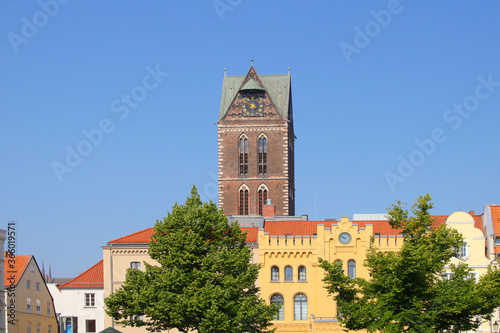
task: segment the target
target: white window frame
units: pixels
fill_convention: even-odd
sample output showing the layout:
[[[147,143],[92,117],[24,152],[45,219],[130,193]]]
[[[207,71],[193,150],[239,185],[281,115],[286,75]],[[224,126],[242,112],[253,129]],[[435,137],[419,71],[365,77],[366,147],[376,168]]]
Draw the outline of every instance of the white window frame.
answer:
[[[95,293],[85,293],[84,295],[85,307],[95,307]]]

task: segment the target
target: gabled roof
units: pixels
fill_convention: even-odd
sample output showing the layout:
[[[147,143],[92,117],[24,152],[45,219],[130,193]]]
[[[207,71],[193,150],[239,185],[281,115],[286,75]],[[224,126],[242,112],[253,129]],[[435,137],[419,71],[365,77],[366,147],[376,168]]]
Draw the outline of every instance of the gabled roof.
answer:
[[[288,110],[291,97],[291,82],[289,74],[284,74],[280,75],[258,75],[259,78],[266,90],[269,96],[281,115],[285,120],[289,118]],[[219,121],[224,117],[241,87],[245,79],[249,73],[256,70],[252,66],[247,75],[237,76],[224,76],[223,83],[219,116]]]
[[[153,228],[148,228],[143,230],[142,230],[132,234],[125,236],[119,238],[108,242],[108,244],[142,244],[149,243],[153,234]]]
[[[24,272],[27,268],[33,256],[34,255],[16,255],[14,259],[16,263],[8,262],[12,258],[7,257],[8,253],[9,252],[5,252],[4,272],[5,274],[5,287],[9,287],[13,282],[7,279],[14,274],[15,278],[14,284],[17,285]]]
[[[96,264],[70,281],[59,286],[60,289],[69,288],[104,288],[103,267],[103,259]]]
[[[495,234],[495,236],[500,237],[500,205],[489,205],[490,209],[493,226]]]
[[[108,242],[108,244],[149,244],[150,240],[154,233],[154,228],[148,228],[141,231],[119,238]],[[247,242],[257,242],[257,232],[258,228],[239,228],[243,231],[247,231]]]

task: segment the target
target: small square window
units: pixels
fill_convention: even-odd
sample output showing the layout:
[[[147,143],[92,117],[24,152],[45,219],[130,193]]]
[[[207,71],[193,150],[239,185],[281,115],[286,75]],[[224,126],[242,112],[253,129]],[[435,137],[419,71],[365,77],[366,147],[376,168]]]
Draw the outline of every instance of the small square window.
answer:
[[[139,269],[140,271],[140,262],[131,262],[130,267],[132,269]]]
[[[88,307],[94,307],[95,305],[95,294],[93,293],[86,293],[85,296],[85,306]]]
[[[90,319],[92,320],[86,320],[86,333],[95,333],[96,331],[96,320],[94,319]]]

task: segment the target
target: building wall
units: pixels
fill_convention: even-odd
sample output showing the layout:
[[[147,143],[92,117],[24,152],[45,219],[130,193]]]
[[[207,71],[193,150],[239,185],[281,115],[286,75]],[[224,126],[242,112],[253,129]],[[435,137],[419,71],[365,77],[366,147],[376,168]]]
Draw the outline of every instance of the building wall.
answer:
[[[359,228],[345,217],[338,224],[326,229],[323,225],[318,225],[316,235],[311,237],[301,236],[276,237],[267,235],[263,230],[259,230],[259,262],[261,266],[260,277],[261,295],[269,304],[273,294],[281,294],[284,299],[284,320],[277,320],[273,322],[278,332],[309,332],[314,331],[343,332],[336,317],[336,305],[332,298],[327,292],[322,281],[325,272],[318,266],[318,259],[322,258],[331,261],[342,260],[344,271],[348,273],[348,262],[353,259],[356,264],[356,277],[368,278],[368,270],[362,265],[370,242],[370,238],[373,234],[373,228],[370,224],[363,228]],[[294,315],[294,297],[298,294],[306,295],[308,302],[307,320],[295,320]],[[379,248],[385,251],[397,251],[402,243],[402,238],[391,237],[393,238],[382,237],[377,240]],[[347,244],[339,243],[339,235],[344,232],[351,234],[351,241]],[[285,266],[291,266],[293,270],[293,281],[285,281]],[[280,277],[279,281],[273,281],[271,277],[271,267],[279,267]],[[297,269],[303,265],[306,269],[306,281],[299,281]]]
[[[104,298],[108,297],[112,292],[120,288],[120,286],[124,284],[127,269],[131,268],[131,262],[139,262],[141,271],[145,271],[144,262],[153,265],[157,265],[157,261],[152,260],[148,253],[148,245],[146,244],[140,245],[128,244],[112,244],[114,245],[103,246],[104,289]],[[112,327],[124,333],[150,333],[143,327],[127,327],[114,323],[113,319],[106,314],[104,314],[104,327]],[[170,333],[177,333],[177,330],[169,330]]]
[[[26,269],[19,280],[15,290],[16,317],[14,325],[8,323],[8,333],[26,333],[28,330],[28,325],[31,324],[31,333],[37,333],[37,324],[40,324],[40,333],[57,333],[58,326],[52,297],[47,287],[33,256]],[[31,312],[27,308],[27,298],[31,297]],[[40,300],[40,313],[37,312],[36,300]],[[31,288],[27,288],[27,279],[31,284]],[[40,290],[35,289],[38,282],[40,286]],[[7,302],[11,301],[8,297]],[[50,314],[47,312],[49,308]]]
[[[95,320],[96,322],[95,332],[99,332],[106,328],[104,325],[104,290],[99,288],[74,289],[70,288],[59,289],[53,284],[48,284],[48,288],[53,296],[56,311],[60,314],[60,318],[65,317],[78,317],[78,333],[86,333],[86,320]],[[86,306],[85,299],[85,294],[89,293],[95,294],[95,306]]]
[[[451,263],[456,265],[460,263],[467,263],[471,269],[472,268],[477,275],[476,278],[479,278],[482,274],[486,273],[491,262],[494,258],[494,254],[487,257],[485,249],[486,245],[486,238],[482,230],[475,227],[475,223],[473,217],[467,213],[463,212],[455,212],[447,218],[446,225],[457,230],[462,234],[467,245],[467,256],[460,258],[452,258]],[[491,322],[484,322],[476,332],[491,332]],[[493,315],[492,322],[500,321],[498,310]]]

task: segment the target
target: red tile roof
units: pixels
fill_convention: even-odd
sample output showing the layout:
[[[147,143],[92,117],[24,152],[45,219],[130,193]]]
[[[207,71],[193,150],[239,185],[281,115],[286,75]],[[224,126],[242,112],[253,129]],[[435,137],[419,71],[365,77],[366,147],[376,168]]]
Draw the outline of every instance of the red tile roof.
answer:
[[[316,233],[318,224],[324,224],[325,228],[329,228],[333,224],[339,223],[336,221],[269,221],[264,224],[264,231],[272,235],[299,236],[303,235],[304,236],[308,235],[310,236]]]
[[[495,232],[495,236],[500,236],[500,205],[490,205],[490,208],[493,226]]]
[[[148,228],[137,232],[108,242],[108,244],[142,244],[149,243],[150,240],[153,234],[153,228]]]
[[[141,231],[113,240],[108,242],[108,244],[147,244],[150,240],[154,233],[154,228],[148,228]],[[258,230],[257,226],[252,228],[241,228],[242,231],[247,231],[247,242],[257,242],[257,234]]]
[[[60,289],[67,288],[104,288],[103,267],[103,259],[96,264],[68,282],[63,284],[59,286]]]
[[[5,271],[5,287],[9,286],[13,283],[9,279],[10,276],[14,275],[15,279],[14,284],[16,285],[26,269],[33,256],[31,255],[16,255],[14,259],[7,257],[8,253],[9,252],[5,252],[4,273]],[[15,260],[15,263],[9,262],[9,260]]]
[[[331,228],[332,224],[335,225],[340,221],[267,221],[264,226],[264,231],[270,235],[274,235],[278,236],[282,235],[297,236],[311,236],[317,232],[317,225],[322,224],[327,228]],[[393,229],[386,220],[363,220],[361,221],[352,221],[352,223],[357,224],[360,228],[364,227],[368,224],[372,224],[374,234],[387,235],[400,235],[401,229]],[[153,234],[153,228],[149,228],[108,242],[110,244],[145,244],[149,242]],[[258,227],[242,228],[240,229],[247,232],[247,242],[257,242]],[[433,215],[432,218],[436,219],[433,223],[434,228],[446,222],[449,215]],[[471,215],[474,219],[476,228],[482,229],[481,215]],[[498,209],[498,215],[499,233],[500,231],[500,209]]]
[[[247,238],[246,242],[249,243],[254,243],[258,242],[258,227],[250,227],[244,228],[242,227],[240,228],[242,232],[247,232]]]

